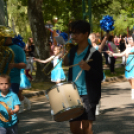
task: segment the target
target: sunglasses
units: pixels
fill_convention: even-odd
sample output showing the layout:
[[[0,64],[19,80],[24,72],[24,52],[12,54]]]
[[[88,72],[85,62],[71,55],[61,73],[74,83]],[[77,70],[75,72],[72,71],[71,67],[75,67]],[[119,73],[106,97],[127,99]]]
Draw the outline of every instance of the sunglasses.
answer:
[[[82,32],[77,32],[69,31],[70,34],[80,34]]]

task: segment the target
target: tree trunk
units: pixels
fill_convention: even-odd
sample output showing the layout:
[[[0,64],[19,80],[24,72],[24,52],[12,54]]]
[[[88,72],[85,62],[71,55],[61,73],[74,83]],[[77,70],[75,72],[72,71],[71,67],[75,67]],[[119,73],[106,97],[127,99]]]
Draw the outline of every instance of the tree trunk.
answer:
[[[45,28],[43,16],[42,9],[43,0],[28,0],[28,16],[30,23],[32,34],[35,46],[39,53],[36,54],[38,54],[38,58],[43,59],[44,59],[48,58],[49,54],[49,47],[47,33]],[[37,64],[37,70],[35,80],[42,81],[46,80],[47,78],[42,71],[42,70],[44,66],[44,64],[38,63]]]

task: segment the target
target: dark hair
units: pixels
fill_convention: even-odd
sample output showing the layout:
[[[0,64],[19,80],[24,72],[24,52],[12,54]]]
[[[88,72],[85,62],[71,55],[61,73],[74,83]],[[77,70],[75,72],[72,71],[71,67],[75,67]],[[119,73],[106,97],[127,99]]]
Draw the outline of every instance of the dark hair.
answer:
[[[90,25],[87,21],[81,20],[76,20],[78,21],[74,21],[69,24],[71,25],[69,25],[72,32],[76,32],[83,33],[83,34],[87,32],[88,32],[88,37],[90,33]]]
[[[114,37],[115,36],[111,35],[108,37],[108,41],[112,41]]]
[[[5,74],[1,74],[0,77],[3,78],[7,79],[10,84],[11,80],[10,76]]]
[[[31,38],[28,38],[28,44],[32,44],[31,39],[33,37],[29,37]]]
[[[121,36],[121,38],[125,38],[126,35],[125,34]]]

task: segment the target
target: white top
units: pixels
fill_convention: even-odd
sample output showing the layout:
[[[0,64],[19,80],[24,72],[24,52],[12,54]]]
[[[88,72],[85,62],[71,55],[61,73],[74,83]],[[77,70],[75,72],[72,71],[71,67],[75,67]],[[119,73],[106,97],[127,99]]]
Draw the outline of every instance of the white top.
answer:
[[[30,58],[26,59],[27,64],[26,65],[26,70],[30,69],[31,70],[33,66],[32,63],[33,65],[33,58],[32,57],[28,57]]]
[[[56,56],[51,56],[51,58],[55,58],[53,60],[53,65],[54,67],[57,63],[57,59],[58,61],[59,56],[54,57]]]

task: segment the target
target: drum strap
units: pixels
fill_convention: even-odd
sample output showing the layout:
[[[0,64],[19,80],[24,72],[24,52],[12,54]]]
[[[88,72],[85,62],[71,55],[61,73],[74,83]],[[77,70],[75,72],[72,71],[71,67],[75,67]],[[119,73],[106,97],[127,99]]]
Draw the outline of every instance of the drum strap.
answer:
[[[92,55],[96,50],[94,47],[91,47],[90,50],[90,52],[86,60],[87,62],[89,60]],[[78,74],[74,82],[76,82],[81,75],[83,70],[81,70]]]

